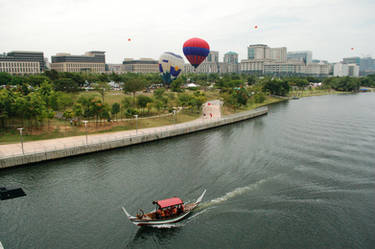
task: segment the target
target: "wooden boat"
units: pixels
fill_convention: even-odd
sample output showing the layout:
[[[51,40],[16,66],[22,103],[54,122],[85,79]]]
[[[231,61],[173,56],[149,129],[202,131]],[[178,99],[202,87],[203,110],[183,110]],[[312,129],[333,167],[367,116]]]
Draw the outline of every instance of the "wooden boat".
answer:
[[[146,214],[140,209],[136,216],[131,216],[123,206],[122,209],[131,222],[136,225],[141,226],[145,226],[160,225],[174,223],[180,221],[190,214],[201,202],[207,190],[204,190],[200,197],[193,203],[184,204],[182,200],[178,197],[174,197],[163,200],[153,201],[156,206],[155,210]]]

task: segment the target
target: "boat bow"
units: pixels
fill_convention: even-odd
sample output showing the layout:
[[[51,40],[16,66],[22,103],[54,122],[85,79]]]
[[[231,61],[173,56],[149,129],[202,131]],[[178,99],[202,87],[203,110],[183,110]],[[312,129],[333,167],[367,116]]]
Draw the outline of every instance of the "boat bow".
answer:
[[[129,219],[135,219],[136,217],[130,215],[124,207],[122,207],[122,209],[126,215]]]
[[[206,188],[201,195],[196,201],[195,203],[198,204],[201,202],[206,192]]]

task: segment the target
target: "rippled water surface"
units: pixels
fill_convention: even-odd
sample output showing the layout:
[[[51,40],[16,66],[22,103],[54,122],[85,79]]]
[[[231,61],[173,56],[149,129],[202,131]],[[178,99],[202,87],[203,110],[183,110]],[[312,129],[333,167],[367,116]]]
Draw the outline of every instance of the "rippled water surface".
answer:
[[[27,193],[26,197],[0,202],[0,239],[5,249],[18,248],[223,248],[375,248],[375,93],[314,97],[281,103],[271,107],[268,115],[255,119],[194,134],[116,150],[37,164],[0,171],[0,186],[22,186]],[[193,201],[206,188],[207,192],[202,205],[187,219],[175,225],[158,228],[139,228],[130,223],[121,211],[121,206],[125,206],[133,214],[139,208],[152,209],[151,201],[177,195],[185,201]]]

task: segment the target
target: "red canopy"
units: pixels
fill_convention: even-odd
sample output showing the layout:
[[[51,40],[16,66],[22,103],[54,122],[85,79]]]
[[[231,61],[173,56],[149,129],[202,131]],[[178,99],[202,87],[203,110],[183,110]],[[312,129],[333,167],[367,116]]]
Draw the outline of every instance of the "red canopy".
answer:
[[[156,201],[156,204],[160,206],[160,208],[164,208],[176,205],[183,204],[183,202],[180,198],[176,197],[172,197],[174,198],[171,198],[163,200]]]

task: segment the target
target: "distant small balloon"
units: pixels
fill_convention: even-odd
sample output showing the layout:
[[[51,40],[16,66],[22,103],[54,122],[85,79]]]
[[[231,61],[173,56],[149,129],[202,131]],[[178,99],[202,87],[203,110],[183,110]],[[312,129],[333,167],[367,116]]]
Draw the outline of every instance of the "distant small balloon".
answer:
[[[351,50],[354,50],[354,48],[351,48]]]

